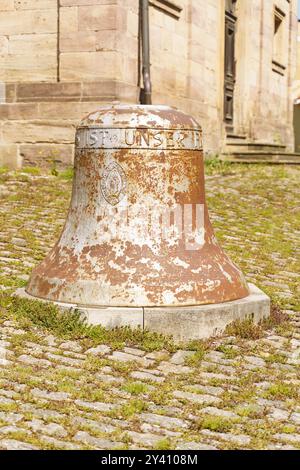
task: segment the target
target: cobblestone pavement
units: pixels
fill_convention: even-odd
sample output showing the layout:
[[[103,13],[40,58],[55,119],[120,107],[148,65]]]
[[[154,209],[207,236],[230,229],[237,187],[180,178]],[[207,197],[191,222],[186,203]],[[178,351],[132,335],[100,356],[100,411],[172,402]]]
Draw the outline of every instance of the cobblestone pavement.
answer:
[[[18,319],[14,314],[11,303],[13,289],[25,285],[31,269],[45,254],[57,238],[65,217],[71,186],[70,178],[27,173],[0,172],[1,233],[0,237],[0,448],[5,449],[196,449],[300,449],[300,368],[299,207],[300,168],[277,166],[233,166],[208,167],[207,190],[209,206],[218,237],[232,258],[241,266],[249,280],[265,290],[286,314],[288,320],[272,329],[236,331],[237,335],[217,338],[206,344],[174,345],[166,341],[164,349],[155,345],[155,341],[145,342],[132,340],[127,342],[85,338],[71,339],[72,335],[59,336],[51,323],[37,325],[36,317],[29,315],[27,306],[18,305]]]

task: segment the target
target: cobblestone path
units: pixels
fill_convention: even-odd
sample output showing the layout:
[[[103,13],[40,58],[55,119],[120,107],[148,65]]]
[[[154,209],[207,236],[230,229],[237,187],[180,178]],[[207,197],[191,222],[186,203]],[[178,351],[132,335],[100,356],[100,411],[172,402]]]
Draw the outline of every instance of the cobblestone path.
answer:
[[[1,171],[0,176],[0,391],[0,449],[254,449],[300,449],[300,336],[299,237],[300,231],[299,208],[300,168],[277,166],[246,166],[228,165],[208,169],[207,193],[211,216],[219,239],[230,255],[242,268],[248,279],[266,291],[286,315],[286,321],[270,329],[238,326],[222,338],[217,338],[206,344],[175,345],[170,341],[127,333],[127,341],[103,334],[106,341],[82,335],[74,340],[71,329],[60,336],[58,325],[39,323],[26,304],[18,303],[18,315],[14,313],[11,294],[15,288],[26,284],[31,269],[45,254],[57,238],[64,220],[72,185],[68,178]]]

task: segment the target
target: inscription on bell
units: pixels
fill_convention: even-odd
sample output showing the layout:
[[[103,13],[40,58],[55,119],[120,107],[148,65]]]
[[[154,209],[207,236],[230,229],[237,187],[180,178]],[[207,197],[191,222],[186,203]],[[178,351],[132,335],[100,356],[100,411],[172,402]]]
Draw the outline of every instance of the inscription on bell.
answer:
[[[116,148],[171,149],[180,149],[201,150],[203,146],[202,143],[202,135],[200,130],[168,130],[146,129],[112,129],[90,128],[79,128],[76,135],[76,144],[77,148],[89,148],[93,149],[104,148]]]
[[[126,181],[126,176],[124,170],[117,162],[113,162],[105,167],[102,174],[101,183],[101,191],[104,198],[110,205],[115,206],[125,197],[127,184]]]

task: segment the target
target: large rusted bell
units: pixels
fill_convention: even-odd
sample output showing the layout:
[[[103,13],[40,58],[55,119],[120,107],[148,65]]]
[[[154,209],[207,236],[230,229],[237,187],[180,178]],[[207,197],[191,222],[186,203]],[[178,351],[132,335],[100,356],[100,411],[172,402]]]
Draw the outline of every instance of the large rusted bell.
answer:
[[[244,298],[250,293],[241,271],[230,261],[217,242],[210,222],[205,200],[204,175],[201,128],[190,116],[169,107],[156,106],[115,105],[102,108],[88,116],[77,129],[76,140],[75,172],[71,205],[61,237],[44,261],[33,272],[26,292],[39,298],[93,307],[187,306],[219,303]]]

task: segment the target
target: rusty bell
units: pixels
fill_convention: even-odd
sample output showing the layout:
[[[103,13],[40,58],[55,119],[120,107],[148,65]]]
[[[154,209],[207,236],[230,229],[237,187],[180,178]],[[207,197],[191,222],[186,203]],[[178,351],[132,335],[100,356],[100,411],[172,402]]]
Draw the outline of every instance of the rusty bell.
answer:
[[[210,221],[205,199],[203,154],[201,128],[193,118],[175,109],[163,106],[115,105],[102,108],[86,117],[77,129],[76,138],[75,171],[71,204],[64,228],[59,240],[46,258],[33,272],[26,292],[38,298],[93,307],[117,307],[188,306],[226,302],[246,297],[250,292],[241,272],[226,255],[216,240]]]

